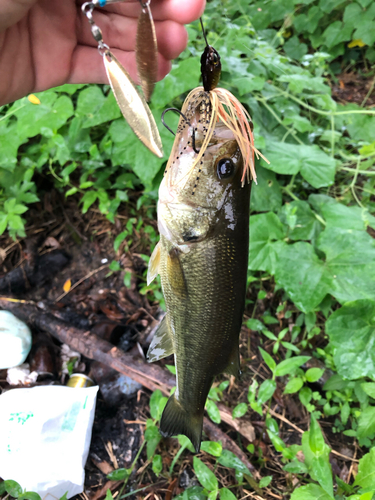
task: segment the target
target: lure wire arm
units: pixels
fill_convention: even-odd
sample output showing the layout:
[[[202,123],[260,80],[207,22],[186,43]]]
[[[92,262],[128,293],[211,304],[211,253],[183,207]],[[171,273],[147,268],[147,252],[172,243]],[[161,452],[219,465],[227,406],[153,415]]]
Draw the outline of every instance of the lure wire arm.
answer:
[[[185,121],[189,126],[192,126],[190,122],[184,114],[177,108],[172,107],[164,110],[161,116],[161,121],[165,128],[175,136],[176,136],[175,132],[171,131],[173,130],[165,123],[164,115],[169,111],[172,111],[179,114]],[[200,150],[196,150],[195,135],[195,131],[193,127],[192,136],[192,148],[196,154],[198,154]]]

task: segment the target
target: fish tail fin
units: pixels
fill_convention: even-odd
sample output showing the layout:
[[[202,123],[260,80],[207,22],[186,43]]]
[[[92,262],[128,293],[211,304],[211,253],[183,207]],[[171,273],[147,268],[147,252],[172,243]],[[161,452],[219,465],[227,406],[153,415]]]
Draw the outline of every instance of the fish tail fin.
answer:
[[[186,410],[181,405],[176,399],[173,394],[168,401],[162,415],[160,425],[160,432],[164,438],[182,434],[188,437],[192,443],[197,453],[199,452],[201,442],[202,434],[204,410],[199,413],[193,413]]]

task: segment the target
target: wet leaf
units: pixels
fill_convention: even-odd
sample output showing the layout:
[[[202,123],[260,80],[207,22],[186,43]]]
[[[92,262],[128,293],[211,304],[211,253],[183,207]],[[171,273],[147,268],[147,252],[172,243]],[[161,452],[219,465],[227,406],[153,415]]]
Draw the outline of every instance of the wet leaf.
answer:
[[[22,493],[22,488],[19,484],[18,482],[11,480],[5,480],[4,483],[5,489],[7,493],[13,497],[18,498]]]
[[[208,414],[210,418],[213,422],[218,424],[221,422],[221,418],[220,413],[217,406],[216,405],[211,399],[208,399],[206,403],[206,409]]]
[[[372,448],[369,453],[365,455],[360,459],[358,467],[358,473],[355,479],[355,484],[367,489],[375,489],[375,448]]]
[[[273,380],[267,379],[260,385],[258,393],[258,397],[257,400],[258,404],[263,404],[267,402],[273,395],[276,389],[276,382]]]
[[[153,458],[152,465],[152,469],[156,476],[158,477],[161,472],[163,468],[162,459],[161,455],[155,455]]]
[[[243,463],[234,453],[224,449],[221,456],[219,457],[218,462],[225,467],[229,468],[233,468],[237,471],[243,474],[247,474],[251,476],[250,472],[248,469]]]
[[[106,475],[109,480],[116,481],[120,481],[124,480],[128,478],[130,474],[130,469],[121,468],[113,471]]]
[[[298,488],[293,492],[291,496],[291,500],[333,500],[333,497],[328,494],[321,486],[314,484],[309,484],[309,485]]]
[[[233,410],[232,414],[233,418],[239,418],[243,417],[246,413],[248,409],[248,405],[245,403],[239,403]]]
[[[275,375],[278,376],[285,376],[285,375],[293,373],[297,368],[301,366],[309,360],[311,358],[308,356],[295,356],[295,357],[287,359],[283,361],[278,364],[275,370]]]
[[[193,462],[193,467],[199,481],[203,487],[210,491],[218,489],[218,482],[213,472],[198,458],[194,455]]]
[[[209,441],[203,441],[201,444],[201,450],[212,455],[212,456],[219,457],[221,456],[223,448],[221,442]]]
[[[234,494],[227,488],[223,488],[219,490],[219,496],[220,500],[236,500],[236,498]]]

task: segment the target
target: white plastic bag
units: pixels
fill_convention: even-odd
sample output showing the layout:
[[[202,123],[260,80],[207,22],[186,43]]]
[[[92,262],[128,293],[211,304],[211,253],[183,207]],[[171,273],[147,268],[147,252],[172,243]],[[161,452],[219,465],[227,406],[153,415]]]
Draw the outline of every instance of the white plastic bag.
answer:
[[[59,498],[67,492],[68,498],[83,492],[84,478],[84,468],[89,450],[98,386],[78,389],[59,386],[42,386],[32,388],[11,390],[0,396],[0,477],[17,481],[25,490],[37,492],[43,499],[47,493]]]

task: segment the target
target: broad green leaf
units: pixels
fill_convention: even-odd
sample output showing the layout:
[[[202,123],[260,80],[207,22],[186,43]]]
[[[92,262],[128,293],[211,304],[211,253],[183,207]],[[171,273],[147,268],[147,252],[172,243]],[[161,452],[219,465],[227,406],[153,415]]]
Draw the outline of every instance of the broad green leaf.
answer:
[[[285,290],[299,309],[306,313],[315,309],[329,292],[332,287],[332,278],[328,275],[324,262],[319,259],[314,250],[313,246],[305,242],[299,242],[292,245],[285,245],[279,249],[277,256],[276,269],[275,276],[277,284]]]
[[[276,382],[273,380],[267,379],[260,385],[258,393],[258,397],[257,400],[258,404],[263,404],[267,402],[273,395],[276,389]]]
[[[19,499],[20,500],[41,500],[41,498],[39,494],[35,492],[29,492],[27,491],[23,493],[18,497]]]
[[[210,454],[215,457],[220,457],[222,453],[223,448],[221,442],[209,441],[203,441],[201,444],[201,450],[206,452]]]
[[[116,481],[120,481],[124,480],[128,478],[130,474],[130,469],[120,468],[122,469],[118,469],[114,470],[108,474],[107,473],[107,477],[109,480]]]
[[[288,381],[288,382],[284,390],[284,394],[291,394],[295,393],[299,391],[303,385],[304,382],[303,381],[300,377],[295,377]]]
[[[5,489],[7,493],[13,497],[18,498],[22,493],[22,488],[19,484],[18,482],[11,480],[5,480],[4,483]]]
[[[259,91],[263,89],[265,82],[265,78],[260,76],[253,75],[249,73],[244,77],[233,78],[233,85],[237,87],[239,95],[242,96],[255,90]]]
[[[200,63],[198,57],[190,57],[182,61],[177,65],[173,67],[171,72],[160,82],[156,86],[152,98],[152,103],[155,108],[165,108],[171,101],[171,97],[177,96],[198,86],[200,74]]]
[[[113,496],[111,490],[109,489],[107,489],[106,496],[105,495],[105,500],[113,500]],[[67,496],[66,498],[63,499],[66,500],[67,500]],[[63,495],[66,496],[66,493]],[[62,500],[61,498],[60,500]]]
[[[93,118],[103,105],[105,101],[105,97],[102,90],[99,86],[95,85],[90,85],[79,92],[76,107],[75,115],[83,118],[88,119]]]
[[[360,459],[358,467],[358,473],[356,476],[354,484],[366,489],[375,489],[375,448],[372,448],[369,453],[365,455]]]
[[[333,497],[328,494],[321,486],[314,484],[309,484],[309,485],[298,488],[292,493],[290,500],[333,500]]]
[[[297,461],[299,460],[295,460],[285,465],[283,468],[285,471],[296,474],[303,474],[308,472],[306,465],[302,462]]]
[[[267,168],[275,172],[282,174],[295,174],[299,172],[315,188],[332,185],[334,181],[335,171],[335,160],[329,156],[316,146],[300,145],[296,145],[284,142],[273,142],[268,144],[264,153],[270,163],[269,165],[262,164]]]
[[[264,488],[268,486],[271,482],[272,480],[272,476],[265,476],[260,480],[259,485],[260,488]]]
[[[359,378],[368,376],[374,380],[375,374],[375,353],[374,349],[375,335],[375,327],[373,319],[375,315],[375,301],[371,300],[359,300],[346,304],[331,315],[326,324],[326,332],[330,339],[331,344],[334,348],[334,359],[335,365],[340,376],[350,380],[355,380]]]
[[[268,353],[261,348],[259,346],[259,349],[263,359],[272,372],[274,371],[276,367],[276,363],[269,353]]]
[[[223,488],[219,490],[219,496],[220,500],[236,500],[236,496],[227,488]]]
[[[375,406],[370,406],[362,410],[358,422],[358,427],[357,434],[359,438],[363,438],[371,436],[375,433]]]
[[[224,449],[221,456],[219,457],[218,462],[225,467],[229,468],[233,468],[237,471],[241,473],[250,475],[251,476],[250,472],[243,462],[232,452]]]
[[[370,214],[367,209],[356,206],[346,206],[340,203],[329,203],[321,206],[322,215],[326,221],[327,227],[337,228],[345,230],[366,230],[367,226],[375,227],[375,217]]]
[[[306,376],[306,380],[311,383],[316,382],[321,378],[325,370],[326,369],[315,368],[311,368],[309,369],[308,369],[305,375]]]
[[[340,21],[335,21],[329,25],[323,34],[327,47],[331,48],[339,44],[344,41],[348,41],[351,40],[351,35],[353,30],[352,26],[349,25]]]
[[[198,458],[195,455],[193,459],[193,464],[194,470],[198,479],[198,480],[203,487],[210,491],[218,489],[218,482],[213,472]]]
[[[248,405],[245,403],[240,403],[233,409],[232,416],[234,418],[240,418],[245,415],[248,409]]]
[[[83,213],[85,214],[93,203],[97,200],[98,196],[98,192],[96,191],[86,191],[81,200],[81,203],[83,203],[82,212]]]
[[[157,420],[160,419],[161,415],[159,412],[159,407],[161,399],[162,401],[163,396],[162,392],[158,389],[152,393],[150,400],[150,413],[152,418]]]
[[[0,483],[0,495],[3,495],[6,490],[5,489],[5,483],[6,482],[2,481]]]
[[[204,489],[200,486],[193,486],[188,488],[187,488],[184,492],[173,498],[173,500],[207,500],[207,496],[204,492],[203,494]]]
[[[178,435],[178,440],[181,447],[185,449],[186,448],[193,453],[195,452],[195,450],[190,440],[187,436],[183,435]]]
[[[253,184],[252,187],[251,198],[251,202],[250,206],[252,211],[261,212],[270,211],[274,210],[275,211],[281,208],[282,200],[282,196],[280,186],[276,178],[276,176],[272,171],[257,165],[256,169],[258,185]]]
[[[276,240],[281,240],[284,236],[284,229],[278,217],[273,212],[267,212],[269,213],[256,215],[250,217],[250,238],[249,261],[249,270],[264,270],[273,274],[275,271],[275,266],[278,252],[285,244]]]
[[[266,329],[265,325],[259,320],[257,319],[249,318],[251,319],[247,320],[246,324],[249,329],[255,331],[262,331]]]
[[[282,452],[286,449],[286,445],[283,440],[279,437],[278,433],[274,432],[273,431],[268,429],[267,432],[270,439],[277,452],[281,453]]]
[[[159,429],[153,424],[149,424],[151,425],[147,425],[144,436],[146,441],[147,441],[147,459],[151,459],[155,453],[155,451],[161,439],[161,434],[160,436]]]
[[[221,418],[220,413],[217,406],[216,406],[215,402],[210,399],[207,399],[206,405],[206,409],[208,414],[210,418],[213,422],[218,424],[221,422]]]
[[[300,60],[308,51],[308,47],[305,43],[301,43],[298,38],[298,36],[293,36],[284,44],[283,48],[286,53],[290,58]]]
[[[318,248],[325,253],[326,257],[327,276],[330,275],[332,285],[330,293],[341,303],[363,298],[370,298],[375,299],[375,240],[368,234],[364,231],[344,230],[333,228],[328,228],[320,236],[318,242]]]
[[[292,210],[296,217],[295,225],[292,229],[288,231],[288,237],[292,240],[315,240],[319,235],[323,227],[322,223],[319,221],[307,202],[298,200],[284,205],[280,211],[280,220],[287,225],[287,218],[286,207],[289,207],[289,210]]]
[[[158,477],[161,472],[163,468],[162,459],[161,455],[156,455],[153,457],[152,464],[152,469],[156,476]]]
[[[275,370],[275,375],[278,376],[284,376],[288,374],[290,375],[291,374],[298,368],[308,361],[311,358],[308,356],[297,356],[284,360],[278,364]]]
[[[330,87],[324,83],[324,79],[321,77],[312,77],[311,74],[306,72],[305,74],[297,74],[283,75],[278,78],[279,81],[289,83],[289,89],[293,92],[300,94],[304,89],[312,91],[315,93],[323,94],[328,93],[330,94]]]
[[[371,397],[375,399],[375,383],[362,383],[361,386],[365,393],[369,395]]]
[[[311,475],[332,498],[333,496],[333,485],[332,472],[328,457],[322,456],[317,456],[312,459],[312,462],[310,468],[310,473]]]

